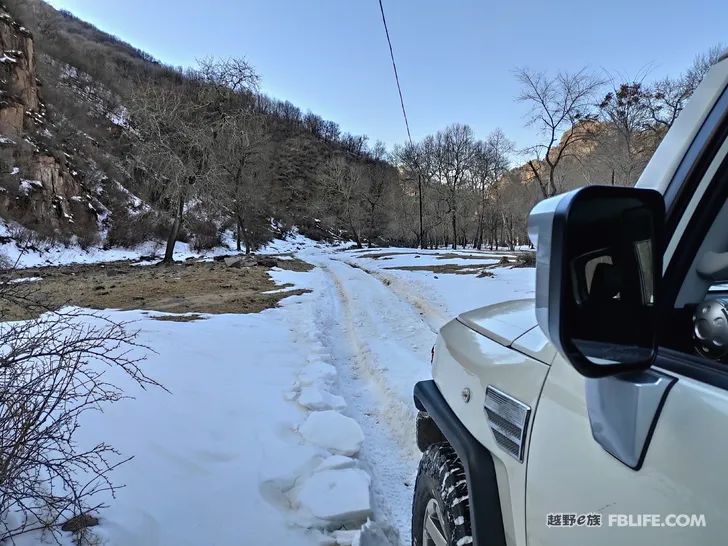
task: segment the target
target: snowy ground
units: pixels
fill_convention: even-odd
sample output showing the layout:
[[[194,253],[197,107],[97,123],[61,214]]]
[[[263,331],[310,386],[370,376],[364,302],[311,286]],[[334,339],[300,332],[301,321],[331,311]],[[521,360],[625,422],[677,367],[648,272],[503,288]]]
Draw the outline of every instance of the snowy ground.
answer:
[[[150,241],[131,248],[114,247],[107,249],[97,246],[83,248],[76,243],[65,245],[46,243],[33,244],[22,242],[23,236],[16,235],[24,230],[15,224],[8,223],[0,219],[0,237],[5,241],[0,243],[0,261],[8,263],[1,267],[26,268],[48,266],[60,266],[74,264],[89,264],[128,260],[134,261],[152,256],[160,257],[164,255],[165,245],[162,241]],[[196,251],[188,243],[176,242],[173,259],[181,262],[189,258],[210,259],[216,256],[235,253],[235,238],[231,230],[222,234],[222,245],[208,250]],[[314,242],[294,232],[284,240],[278,239],[271,242],[261,253],[266,254],[287,254],[305,246],[310,246]],[[142,261],[138,265],[150,265],[151,261]]]
[[[39,249],[34,247],[30,248],[12,241],[0,244],[0,255],[7,261],[9,266],[21,268],[75,264],[87,264],[125,260],[137,260],[143,256],[150,256],[164,254],[164,245],[159,242],[153,242],[145,243],[134,248],[117,248],[105,249],[98,247],[82,248],[77,245],[50,245]],[[187,243],[177,242],[174,254],[175,260],[183,260],[189,257],[201,257],[232,253],[231,248],[219,247],[207,252],[195,252]],[[0,225],[0,236],[4,233]]]
[[[268,253],[292,252],[317,267],[309,272],[274,271],[275,281],[310,289],[310,293],[284,299],[281,307],[250,315],[211,315],[198,322],[163,322],[151,320],[152,312],[110,312],[114,318],[138,321],[143,341],[157,352],[148,359],[146,371],[172,391],[134,391],[136,397],[85,418],[79,436],[81,442],[109,441],[124,454],[136,457],[116,471],[116,480],[127,485],[108,504],[96,533],[106,545],[300,545],[357,543],[356,530],[368,517],[391,529],[392,543],[408,544],[412,493],[419,454],[415,444],[412,387],[416,381],[430,377],[429,355],[439,326],[461,311],[486,304],[533,295],[534,269],[495,267],[493,277],[388,269],[401,266],[482,263],[495,264],[503,255],[468,251],[414,251],[410,249],[381,249],[377,252],[398,252],[387,259],[366,256],[378,251],[344,251],[298,238],[270,245]]]

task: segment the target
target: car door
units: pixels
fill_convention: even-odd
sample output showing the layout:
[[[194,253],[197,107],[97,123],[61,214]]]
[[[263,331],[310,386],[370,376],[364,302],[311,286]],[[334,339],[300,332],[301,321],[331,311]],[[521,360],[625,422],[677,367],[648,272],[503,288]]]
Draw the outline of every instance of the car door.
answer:
[[[526,511],[526,531],[528,545],[561,546],[568,544],[657,544],[661,546],[724,543],[728,534],[728,473],[724,472],[728,441],[728,359],[702,357],[695,350],[693,314],[703,301],[717,295],[709,288],[727,279],[706,277],[702,261],[709,251],[728,258],[728,146],[727,99],[725,92],[715,107],[712,127],[707,120],[665,192],[668,215],[661,297],[665,305],[658,354],[651,373],[663,386],[658,397],[646,403],[642,396],[656,385],[635,383],[630,377],[592,379],[581,376],[561,354],[553,362],[536,409],[527,460]],[[590,414],[605,408],[621,412],[620,426],[625,430],[642,426],[645,432],[632,458],[620,456],[604,439],[608,435],[590,420]],[[595,408],[595,392],[601,393],[600,408]],[[691,155],[697,145],[701,149]]]
[[[671,372],[676,381],[668,393],[654,429],[642,466],[637,471],[609,454],[593,437],[587,413],[586,380],[560,356],[552,365],[536,412],[527,465],[527,540],[529,545],[604,544],[659,544],[663,546],[693,544],[720,544],[728,533],[728,520],[724,517],[728,506],[728,475],[722,471],[728,447],[728,392],[725,388]],[[694,518],[690,526],[657,527],[652,525],[684,524],[685,517]],[[572,513],[575,524],[582,515],[582,525],[570,525]],[[680,514],[680,521],[667,520]]]

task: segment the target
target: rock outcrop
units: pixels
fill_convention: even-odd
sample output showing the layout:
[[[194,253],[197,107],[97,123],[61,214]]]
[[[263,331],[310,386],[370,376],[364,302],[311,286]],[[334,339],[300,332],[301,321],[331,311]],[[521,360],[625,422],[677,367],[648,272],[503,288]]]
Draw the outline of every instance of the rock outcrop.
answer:
[[[88,240],[95,238],[97,231],[97,206],[94,199],[84,187],[70,163],[70,156],[48,144],[53,141],[53,127],[47,123],[39,83],[36,76],[36,58],[33,38],[30,32],[8,14],[0,3],[0,215],[29,227],[46,236],[63,236],[78,235]]]
[[[17,22],[0,7],[0,80],[2,84],[0,91],[0,134],[9,138],[18,138],[22,136],[25,124],[25,112],[30,111],[37,111],[39,107],[38,87],[35,72],[35,56],[33,40],[30,32]]]

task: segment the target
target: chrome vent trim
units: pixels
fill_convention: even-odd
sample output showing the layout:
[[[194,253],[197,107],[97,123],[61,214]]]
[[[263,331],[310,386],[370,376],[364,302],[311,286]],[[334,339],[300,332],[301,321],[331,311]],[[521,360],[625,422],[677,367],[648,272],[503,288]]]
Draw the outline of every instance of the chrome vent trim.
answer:
[[[490,427],[496,442],[501,448],[520,462],[523,462],[525,440],[531,409],[530,407],[493,386],[487,385],[486,392],[484,410],[487,416]]]

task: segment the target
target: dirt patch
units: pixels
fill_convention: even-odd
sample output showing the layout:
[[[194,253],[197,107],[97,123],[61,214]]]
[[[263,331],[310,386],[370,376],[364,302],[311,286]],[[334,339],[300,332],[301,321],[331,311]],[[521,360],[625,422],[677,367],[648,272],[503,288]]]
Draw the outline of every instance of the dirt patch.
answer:
[[[427,271],[439,274],[478,274],[478,276],[493,276],[493,273],[487,270],[492,264],[469,264],[465,265],[449,264],[433,265],[387,267],[384,269],[411,271]]]
[[[356,255],[359,258],[367,258],[381,260],[391,259],[396,256],[414,256],[418,258],[422,256],[432,257],[438,260],[463,259],[464,260],[497,260],[505,257],[513,264],[516,260],[516,253],[503,251],[491,251],[484,253],[461,254],[453,252],[445,252],[441,254],[414,252],[371,252]]]
[[[150,317],[151,319],[159,321],[172,322],[192,322],[205,319],[201,315],[193,313],[193,314],[166,315],[162,315],[154,316]]]
[[[21,291],[24,298],[47,309],[55,309],[68,304],[96,309],[141,309],[175,313],[252,313],[276,306],[281,299],[307,292],[303,290],[276,291],[280,286],[275,284],[268,275],[269,267],[257,266],[236,268],[226,266],[224,262],[214,261],[210,262],[189,261],[170,265],[152,265],[134,266],[129,262],[116,262],[101,264],[35,268],[16,271],[0,279],[1,283],[15,278],[42,277],[41,281],[13,286],[13,292]],[[5,320],[22,319],[37,315],[38,311],[28,311],[27,306],[0,300],[0,315]],[[297,259],[278,260],[278,267],[294,271],[309,271],[313,266]],[[196,320],[184,315],[178,318],[154,317],[158,320]]]
[[[395,256],[403,256],[420,254],[416,252],[368,252],[370,253],[357,254],[356,257],[359,258],[382,259],[390,259]]]
[[[479,254],[466,254],[448,253],[444,254],[435,255],[438,260],[452,259],[477,260],[491,259],[495,260],[498,255],[494,253],[487,255]]]

